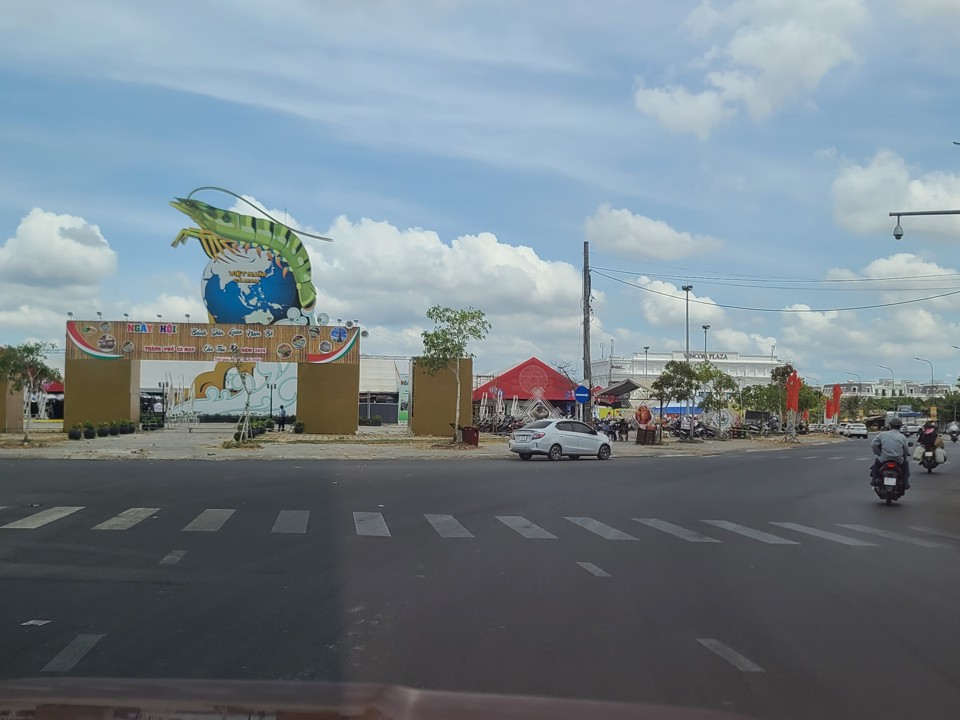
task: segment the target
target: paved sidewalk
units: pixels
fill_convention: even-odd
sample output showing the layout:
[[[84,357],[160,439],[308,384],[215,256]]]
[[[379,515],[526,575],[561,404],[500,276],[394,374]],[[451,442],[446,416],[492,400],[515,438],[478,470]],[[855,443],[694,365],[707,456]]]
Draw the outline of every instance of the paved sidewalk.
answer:
[[[246,448],[224,447],[225,442],[232,440],[233,425],[204,424],[190,429],[184,427],[88,440],[71,441],[62,433],[42,432],[33,434],[34,446],[22,448],[19,435],[0,435],[0,460],[19,458],[114,460],[144,459],[148,460],[327,459],[350,460],[403,459],[409,460],[454,459],[466,460],[515,457],[507,449],[507,438],[482,433],[479,447],[453,446],[449,438],[412,436],[407,427],[389,426],[377,428],[362,427],[352,436],[328,436],[271,432],[260,437]],[[789,451],[807,446],[847,441],[827,436],[803,436],[798,444],[785,442],[780,438],[771,438],[683,443],[668,437],[661,446],[636,445],[633,440],[612,443],[613,459],[620,457],[711,455],[755,451]]]

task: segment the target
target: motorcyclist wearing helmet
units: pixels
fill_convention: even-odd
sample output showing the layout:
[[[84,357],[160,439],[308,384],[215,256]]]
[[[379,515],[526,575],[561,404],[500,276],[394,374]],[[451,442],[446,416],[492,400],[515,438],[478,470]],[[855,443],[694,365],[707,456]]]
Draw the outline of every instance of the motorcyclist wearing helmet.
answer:
[[[889,423],[889,430],[878,433],[874,438],[871,444],[872,451],[877,456],[871,470],[871,485],[879,485],[879,468],[886,462],[891,461],[897,462],[901,467],[905,488],[910,489],[910,481],[909,446],[907,438],[902,432],[902,419],[894,416]]]
[[[937,445],[938,434],[936,424],[932,421],[928,421],[921,430],[918,435],[918,443],[922,445],[926,451],[933,451]]]

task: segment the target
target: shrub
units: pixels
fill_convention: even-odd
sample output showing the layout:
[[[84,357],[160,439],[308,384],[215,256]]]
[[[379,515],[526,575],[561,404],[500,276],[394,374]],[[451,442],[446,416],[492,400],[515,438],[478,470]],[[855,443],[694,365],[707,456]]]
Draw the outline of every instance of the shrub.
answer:
[[[69,439],[74,440],[80,440],[83,436],[83,432],[82,425],[77,424],[69,429],[68,434]]]
[[[305,423],[299,420],[294,423],[294,434],[300,434],[304,433],[305,429]]]
[[[381,416],[377,415],[367,417],[359,417],[359,426],[382,426],[382,421]]]

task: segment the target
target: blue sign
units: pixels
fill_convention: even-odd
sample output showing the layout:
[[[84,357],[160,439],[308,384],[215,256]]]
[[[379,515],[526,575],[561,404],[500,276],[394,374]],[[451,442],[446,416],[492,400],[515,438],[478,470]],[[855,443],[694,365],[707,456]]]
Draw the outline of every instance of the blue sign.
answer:
[[[335,342],[344,342],[347,337],[347,331],[345,327],[338,326],[331,329],[331,339]]]
[[[580,385],[574,390],[574,396],[577,402],[582,404],[587,403],[590,397],[590,393],[587,387]]]

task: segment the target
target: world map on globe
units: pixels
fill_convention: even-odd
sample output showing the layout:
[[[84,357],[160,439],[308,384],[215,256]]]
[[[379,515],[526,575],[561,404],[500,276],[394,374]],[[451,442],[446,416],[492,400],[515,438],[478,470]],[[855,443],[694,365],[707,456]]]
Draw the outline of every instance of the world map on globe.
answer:
[[[283,271],[268,253],[258,253],[254,247],[222,255],[207,264],[201,282],[201,293],[208,312],[216,323],[248,323],[271,324],[300,314],[299,296],[293,274],[288,272],[285,278]]]

